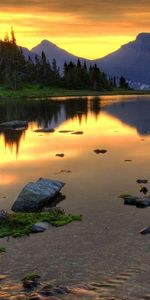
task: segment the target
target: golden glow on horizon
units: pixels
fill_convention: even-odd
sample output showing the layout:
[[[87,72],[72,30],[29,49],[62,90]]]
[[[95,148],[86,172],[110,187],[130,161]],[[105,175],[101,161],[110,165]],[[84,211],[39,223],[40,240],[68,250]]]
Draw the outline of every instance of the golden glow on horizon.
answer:
[[[46,39],[54,43],[60,47],[77,56],[93,59],[102,57],[116,50],[122,45],[135,39],[136,35],[140,32],[147,31],[148,33],[150,26],[150,13],[148,9],[150,5],[147,0],[141,1],[137,0],[136,4],[124,1],[115,0],[108,3],[98,0],[89,1],[87,0],[78,1],[74,4],[67,0],[63,0],[49,1],[48,3],[45,1],[36,0],[25,3],[23,2],[13,1],[14,5],[12,6],[11,0],[7,0],[4,4],[0,3],[0,37],[3,38],[6,32],[10,32],[11,25],[13,26],[16,36],[18,44],[30,49],[37,45],[44,39]]]

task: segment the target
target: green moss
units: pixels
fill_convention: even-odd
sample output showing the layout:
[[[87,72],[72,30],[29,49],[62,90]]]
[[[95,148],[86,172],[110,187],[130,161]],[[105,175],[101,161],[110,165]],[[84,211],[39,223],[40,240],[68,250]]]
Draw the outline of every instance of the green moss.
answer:
[[[29,273],[27,274],[23,277],[22,281],[34,281],[36,279],[40,277],[35,273]]]
[[[5,253],[6,252],[6,248],[4,247],[0,247],[0,253]]]
[[[123,194],[119,195],[119,198],[126,199],[124,198],[133,197],[131,195],[127,194]]]
[[[54,226],[62,226],[67,224],[73,221],[81,221],[83,217],[79,216],[71,215],[67,215],[61,210],[57,208],[50,212],[46,212],[28,213],[16,213],[8,214],[8,217],[4,220],[0,222],[0,237],[2,238],[8,236],[19,237],[30,234],[33,224],[37,223],[38,222],[47,222]]]

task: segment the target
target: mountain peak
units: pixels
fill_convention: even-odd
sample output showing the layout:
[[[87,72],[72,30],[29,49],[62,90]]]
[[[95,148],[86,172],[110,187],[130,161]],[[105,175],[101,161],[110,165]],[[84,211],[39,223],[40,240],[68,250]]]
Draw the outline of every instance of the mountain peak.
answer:
[[[150,41],[150,33],[140,33],[139,35],[138,33],[138,37],[137,35],[136,41],[142,43],[147,44],[148,43],[149,45]]]
[[[45,39],[41,41],[40,45],[43,46],[50,46],[57,47],[55,44]]]

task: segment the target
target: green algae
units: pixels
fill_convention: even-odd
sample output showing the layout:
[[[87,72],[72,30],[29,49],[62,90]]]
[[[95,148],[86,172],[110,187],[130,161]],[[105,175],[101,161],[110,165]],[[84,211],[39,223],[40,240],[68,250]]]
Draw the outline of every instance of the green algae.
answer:
[[[56,208],[49,212],[45,212],[27,213],[14,213],[8,214],[6,219],[0,221],[0,238],[11,236],[17,238],[15,237],[20,237],[31,234],[32,228],[32,227],[35,223],[40,222],[47,222],[53,226],[60,227],[58,226],[63,226],[74,221],[81,221],[83,216],[79,215],[72,215],[68,214],[68,215],[62,210],[58,208]]]

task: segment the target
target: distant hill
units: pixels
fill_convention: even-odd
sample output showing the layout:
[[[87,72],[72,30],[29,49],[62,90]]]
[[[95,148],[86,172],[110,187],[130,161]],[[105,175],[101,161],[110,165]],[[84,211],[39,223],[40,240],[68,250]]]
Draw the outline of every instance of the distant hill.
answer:
[[[100,59],[95,60],[99,67],[103,69],[107,74],[112,75],[119,77],[122,75],[131,82],[129,83],[137,88],[150,88],[150,33],[141,33],[137,36],[136,40],[125,45],[124,45],[118,50]]]
[[[57,64],[62,70],[64,63],[64,62],[68,62],[72,61],[73,62],[77,62],[78,57],[62,49],[51,42],[47,40],[43,40],[40,44],[33,48],[31,51],[38,54],[39,55],[41,55],[42,51],[44,51],[47,58],[50,62],[55,58],[57,62]],[[83,60],[84,62],[84,58],[80,58],[81,63]]]

